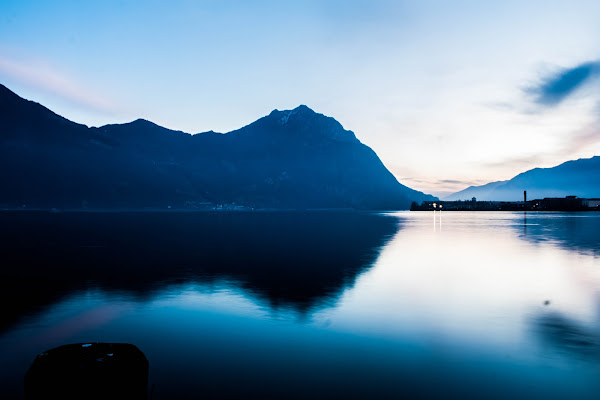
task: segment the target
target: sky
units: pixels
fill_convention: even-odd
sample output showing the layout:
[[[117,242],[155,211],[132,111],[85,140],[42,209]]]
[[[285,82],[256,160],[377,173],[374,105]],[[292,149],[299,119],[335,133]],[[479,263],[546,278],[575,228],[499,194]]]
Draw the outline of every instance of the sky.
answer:
[[[311,0],[117,1],[46,1],[0,0],[0,82],[21,96],[40,103],[66,118],[90,126],[128,122],[142,117],[165,127],[192,133],[209,131],[228,132],[248,124],[276,109],[285,110],[305,104],[317,112],[333,117],[375,151],[401,184],[442,197],[473,185],[508,179],[531,168],[554,166],[569,160],[600,155],[600,1],[505,0],[500,2],[464,1]]]

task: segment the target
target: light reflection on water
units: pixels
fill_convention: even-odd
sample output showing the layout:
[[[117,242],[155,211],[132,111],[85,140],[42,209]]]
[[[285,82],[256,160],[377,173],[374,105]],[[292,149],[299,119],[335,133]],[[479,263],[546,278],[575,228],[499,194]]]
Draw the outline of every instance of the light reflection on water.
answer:
[[[599,214],[475,212],[402,212],[377,215],[338,214],[334,216],[282,214],[257,216],[197,216],[187,230],[177,230],[183,221],[154,220],[174,237],[166,249],[156,250],[166,237],[140,239],[130,243],[126,231],[109,254],[74,251],[79,260],[110,260],[121,251],[128,264],[118,265],[124,282],[116,283],[96,269],[91,277],[67,267],[66,271],[76,277],[69,285],[44,293],[37,303],[21,308],[0,333],[0,383],[7,393],[18,394],[25,370],[38,352],[67,343],[97,341],[134,343],[150,360],[150,382],[155,384],[155,398],[241,396],[304,398],[397,398],[401,395],[415,397],[530,398],[598,398],[600,361],[600,226]],[[112,243],[103,232],[127,219],[127,226],[135,226],[138,217],[115,216],[113,223],[85,231],[88,243]],[[61,230],[82,234],[75,215],[72,222],[59,224]],[[57,243],[48,256],[64,261],[65,243]],[[256,230],[263,234],[248,247],[235,244]],[[145,248],[153,254],[135,266],[134,261]],[[163,271],[164,264],[177,264],[182,268]],[[37,259],[28,259],[29,265],[41,262]]]

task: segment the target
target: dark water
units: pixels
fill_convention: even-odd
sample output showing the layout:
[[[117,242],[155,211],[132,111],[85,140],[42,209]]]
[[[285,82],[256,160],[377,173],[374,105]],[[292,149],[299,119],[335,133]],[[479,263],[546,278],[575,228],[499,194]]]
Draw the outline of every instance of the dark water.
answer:
[[[23,397],[23,376],[38,352],[69,343],[102,341],[133,343],[144,352],[150,363],[150,380],[155,398],[505,398],[600,399],[600,215],[593,213],[437,213],[368,214],[364,213],[35,213],[0,212],[0,229],[2,318],[0,324],[0,384],[3,398]]]

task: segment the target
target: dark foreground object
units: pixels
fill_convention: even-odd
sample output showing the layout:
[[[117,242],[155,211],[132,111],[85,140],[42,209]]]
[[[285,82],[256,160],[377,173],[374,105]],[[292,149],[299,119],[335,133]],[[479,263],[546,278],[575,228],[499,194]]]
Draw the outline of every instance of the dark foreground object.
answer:
[[[113,399],[117,398],[138,399],[147,399],[148,372],[149,364],[144,354],[135,346],[131,344],[111,343],[80,343],[61,346],[45,352],[37,356],[25,376],[25,398],[30,399]]]

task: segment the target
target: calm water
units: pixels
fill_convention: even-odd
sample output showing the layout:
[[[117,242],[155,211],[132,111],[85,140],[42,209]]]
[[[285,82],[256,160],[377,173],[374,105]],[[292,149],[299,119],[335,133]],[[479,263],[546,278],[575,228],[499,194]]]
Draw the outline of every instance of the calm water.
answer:
[[[102,341],[134,343],[147,355],[155,398],[495,398],[600,399],[600,213],[459,213],[404,212],[384,214],[332,213],[20,213],[0,212],[0,237],[2,316],[0,323],[0,398],[23,397],[23,376],[38,352],[69,343]]]

